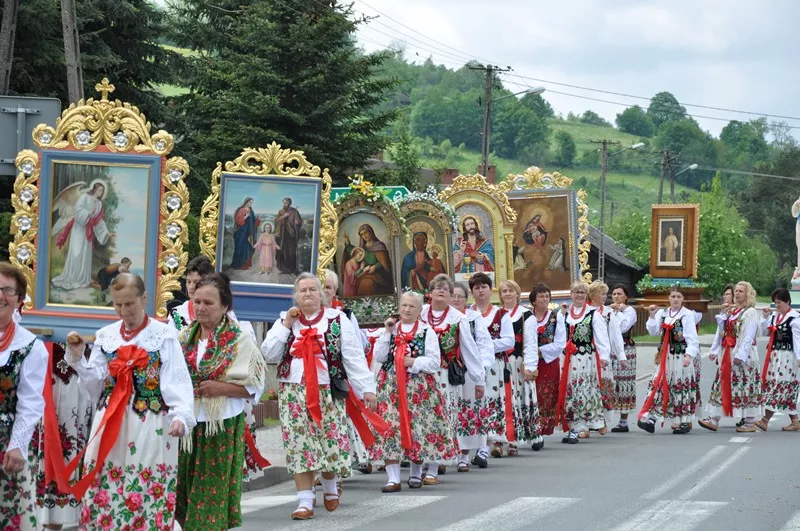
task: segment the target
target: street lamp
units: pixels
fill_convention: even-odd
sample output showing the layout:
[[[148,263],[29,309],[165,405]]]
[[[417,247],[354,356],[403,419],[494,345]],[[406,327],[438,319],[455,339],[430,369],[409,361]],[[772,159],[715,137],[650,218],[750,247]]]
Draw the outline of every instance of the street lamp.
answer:
[[[490,124],[491,116],[491,107],[493,102],[491,95],[491,91],[487,88],[484,114],[482,155],[483,167],[483,174],[485,178],[488,172]],[[512,94],[503,96],[493,101],[499,101],[504,99],[525,94],[526,95],[530,94],[535,95],[541,94],[547,90],[543,87],[534,87],[529,89]]]
[[[675,176],[679,175],[685,172],[690,170],[694,170],[698,168],[698,164],[694,163],[684,169],[676,173]]]

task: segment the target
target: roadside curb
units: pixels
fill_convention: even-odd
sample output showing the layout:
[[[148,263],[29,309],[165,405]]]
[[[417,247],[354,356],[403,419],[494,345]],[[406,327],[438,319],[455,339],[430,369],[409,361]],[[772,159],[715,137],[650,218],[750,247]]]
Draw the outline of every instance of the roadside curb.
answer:
[[[249,492],[268,488],[290,480],[294,477],[288,473],[287,467],[283,466],[271,466],[263,471],[263,476],[255,478],[242,484],[242,492]]]

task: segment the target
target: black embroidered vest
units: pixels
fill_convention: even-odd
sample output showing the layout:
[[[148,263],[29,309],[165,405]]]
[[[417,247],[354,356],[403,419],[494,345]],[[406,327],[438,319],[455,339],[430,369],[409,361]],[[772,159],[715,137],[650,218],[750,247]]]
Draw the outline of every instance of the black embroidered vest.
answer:
[[[793,353],[793,339],[791,327],[791,324],[795,317],[793,315],[776,326],[775,337],[773,343],[773,350],[792,351]],[[775,317],[773,316],[771,325],[775,326]]]
[[[687,346],[684,335],[682,319],[678,319],[672,324],[674,325],[670,333],[670,354],[678,355],[686,353]],[[666,330],[662,329],[661,340],[663,345],[663,337]],[[665,321],[665,317],[662,320],[662,326]]]
[[[408,356],[415,358],[420,357],[425,355],[425,330],[423,330],[418,332],[408,344]],[[383,363],[381,367],[385,372],[394,372],[394,354],[396,349],[395,336],[393,333],[390,338],[390,348],[388,357],[386,362]]]
[[[571,338],[573,343],[577,348],[576,355],[591,354],[593,351],[593,333],[592,320],[595,310],[593,309],[588,312],[581,321],[575,324]],[[570,329],[574,327],[568,325]]]
[[[147,367],[132,370],[133,382],[133,393],[131,397],[131,408],[142,420],[148,411],[158,414],[169,410],[161,394],[160,370],[162,365],[159,351],[154,352],[148,352],[149,357]],[[108,374],[105,381],[106,384],[98,403],[98,408],[105,408],[116,383],[116,378]],[[117,357],[116,351],[110,353],[101,348],[109,363]]]
[[[538,346],[552,344],[555,339],[557,324],[557,312],[552,310],[544,326],[544,330],[542,333],[538,333]],[[538,331],[538,320],[532,312],[530,318],[536,320],[537,324],[537,333]],[[540,352],[539,359],[544,359]]]
[[[342,359],[341,348],[341,326],[340,315],[332,319],[328,319],[328,327],[324,335],[325,349],[325,355],[328,367],[328,371],[331,379],[346,380],[347,376]],[[290,374],[292,361],[291,348],[294,342],[295,337],[292,331],[287,340],[282,361],[278,364],[278,378],[288,378]]]
[[[514,348],[509,353],[516,357],[521,357],[523,354],[523,348],[524,324],[526,320],[531,313],[528,309],[522,309],[522,314],[519,319],[512,323],[515,342]]]
[[[35,340],[26,346],[10,352],[8,360],[4,367],[0,367],[0,442],[4,451],[9,441],[16,414],[18,401],[17,390],[20,378],[21,366],[23,362],[32,350]]]

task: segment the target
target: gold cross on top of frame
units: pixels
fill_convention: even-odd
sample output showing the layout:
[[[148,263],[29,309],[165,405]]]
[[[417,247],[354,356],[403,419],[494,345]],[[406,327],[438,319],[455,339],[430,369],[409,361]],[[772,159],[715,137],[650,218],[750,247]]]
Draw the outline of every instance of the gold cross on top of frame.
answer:
[[[95,90],[101,93],[101,101],[108,101],[108,94],[109,94],[115,91],[115,86],[109,83],[108,78],[103,78],[102,82],[95,85]]]

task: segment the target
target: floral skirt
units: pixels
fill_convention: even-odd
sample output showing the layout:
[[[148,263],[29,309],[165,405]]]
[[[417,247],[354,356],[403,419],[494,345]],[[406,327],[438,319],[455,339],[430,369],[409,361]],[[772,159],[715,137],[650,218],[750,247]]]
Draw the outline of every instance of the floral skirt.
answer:
[[[347,421],[347,431],[350,442],[351,450],[351,465],[356,468],[366,468],[370,463],[370,450],[367,449],[358,431],[355,427],[351,419],[348,416]]]
[[[390,426],[390,430],[383,435],[378,434],[372,450],[372,458],[376,460],[403,460],[431,462],[441,462],[453,460],[457,456],[458,450],[450,420],[446,414],[445,399],[436,384],[436,376],[426,373],[408,374],[406,384],[412,444],[410,449],[403,448],[401,436],[399,407],[396,375],[393,368],[389,371],[381,370],[378,375],[378,413]]]
[[[738,366],[731,359],[731,395],[733,411],[733,418],[738,419],[749,417],[755,417],[763,414],[763,403],[761,399],[761,382],[760,365],[757,351],[754,347],[750,352],[748,362]],[[706,409],[709,416],[715,418],[724,416],[722,404],[721,373],[721,359],[717,358],[718,367],[715,379],[712,385]]]
[[[665,374],[669,390],[665,412],[663,390],[659,387],[654,394],[653,405],[646,413],[654,417],[675,419],[682,423],[688,423],[693,421],[695,416],[697,393],[699,385],[696,379],[695,367],[691,364],[687,367],[683,367],[684,354],[668,354],[666,362]],[[652,391],[655,381],[660,369],[660,365],[658,365],[648,386],[648,397]]]
[[[53,378],[53,399],[57,417],[64,462],[70,462],[83,449],[87,441],[92,419],[93,404],[79,386],[78,378],[74,373],[66,384],[60,377]],[[78,521],[80,503],[72,495],[61,493],[53,483],[46,485],[44,467],[40,466],[36,477],[38,525],[70,524]],[[40,422],[35,431],[32,440],[32,450],[37,451],[39,461],[44,462],[45,442]],[[70,477],[71,483],[80,479],[80,467]]]
[[[176,495],[175,491],[178,463],[178,439],[169,435],[169,424],[166,411],[159,413],[147,411],[141,417],[132,411],[128,404],[117,440],[92,484],[83,497],[79,528],[89,530],[128,529],[172,529],[173,525]],[[94,468],[101,437],[96,437],[89,445],[84,458],[84,474]],[[106,409],[101,407],[95,414],[91,434],[95,433]]]
[[[601,367],[600,371],[601,377],[600,383],[601,395],[601,399],[604,411],[611,412],[615,410],[616,406],[616,393],[615,374],[613,368],[613,364],[609,363],[607,367]],[[603,362],[595,359],[595,364]]]
[[[776,350],[771,353],[770,364],[766,372],[766,377],[762,389],[765,408],[774,411],[785,411],[792,415],[796,414],[798,391],[800,385],[798,381],[798,361],[793,352],[785,350]]]
[[[693,359],[694,366],[697,385],[696,412],[697,411],[702,409],[702,399],[700,386],[701,380],[701,373],[702,357],[699,352]]]
[[[636,409],[636,391],[637,359],[636,361],[637,352],[635,346],[625,346],[625,353],[627,360],[627,367],[622,369],[620,361],[616,356],[612,355],[611,363],[614,376],[614,396],[615,402],[614,406],[617,411],[622,414],[628,414]]]
[[[511,371],[512,407],[514,434],[514,441],[508,442],[517,443],[525,442],[532,443],[538,442],[542,439],[540,422],[536,382],[525,382],[523,371],[523,356],[510,356],[509,365]]]
[[[536,392],[539,415],[540,435],[552,435],[556,424],[556,419],[559,387],[560,371],[560,360],[556,359],[547,364],[540,357],[538,367],[538,376],[536,382]]]
[[[506,405],[507,401],[506,392],[506,387],[511,385],[511,380],[514,377],[510,375],[507,382],[505,376],[506,371],[511,372],[511,365],[505,361],[504,357],[495,357],[494,365],[487,372],[486,397],[486,408],[488,412],[488,439],[495,442],[507,442],[506,429]],[[513,408],[513,404],[508,407]]]
[[[247,482],[263,476],[263,470],[256,461],[256,459],[248,444],[245,444],[244,453],[244,459],[242,481]],[[252,401],[246,400],[244,406],[245,421],[255,442],[257,429],[254,416],[252,412],[253,406]]]
[[[578,430],[602,428],[605,424],[601,391],[595,360],[594,352],[585,354],[576,354],[571,357],[569,371],[569,380],[567,384],[565,402],[565,413],[566,419],[571,428]]]
[[[309,414],[306,401],[306,387],[304,383],[279,382],[279,414],[288,472],[294,474],[318,471],[335,473],[345,477],[350,472],[351,462],[350,454],[351,448],[348,435],[344,400],[333,400],[329,385],[320,385],[320,404],[322,416],[321,427],[316,424]]]
[[[489,411],[486,405],[486,398],[475,399],[475,383],[467,376],[465,384],[460,387],[461,392],[457,399],[455,410],[456,414],[456,419],[454,426],[459,448],[465,450],[477,449],[485,445],[487,440]],[[447,371],[443,370],[439,374],[443,373],[446,383]],[[447,384],[446,388],[453,388]]]
[[[40,465],[36,452],[30,451],[27,456],[27,462],[22,471],[16,474],[8,475],[0,469],[0,529],[18,531],[36,531],[41,528],[41,524],[37,524],[37,514],[35,507],[37,494],[35,488],[35,476]],[[12,425],[3,418],[0,421],[0,448],[5,449],[10,441]],[[5,451],[0,451],[0,460],[4,459]]]
[[[185,520],[183,527],[186,531],[212,529],[229,529],[241,526],[242,520],[240,503],[241,499],[243,469],[241,465],[244,459],[245,444],[245,412],[233,417],[223,420],[223,427],[213,435],[207,434],[208,422],[199,422],[192,432],[192,452],[179,452],[176,515],[177,520]]]

